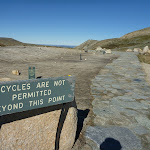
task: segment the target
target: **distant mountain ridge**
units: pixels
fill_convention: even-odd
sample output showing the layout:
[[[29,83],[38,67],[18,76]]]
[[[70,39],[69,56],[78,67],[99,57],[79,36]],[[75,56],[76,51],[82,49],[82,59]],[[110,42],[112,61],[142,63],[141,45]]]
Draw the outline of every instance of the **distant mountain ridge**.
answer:
[[[73,48],[76,46],[66,45],[56,45],[42,44],[34,44],[24,43],[11,38],[0,37],[0,46],[4,47],[5,46],[40,46],[55,47],[60,47],[69,48]]]
[[[130,48],[137,47],[142,48],[147,45],[150,46],[150,27],[146,28],[139,30],[126,34],[123,36],[119,38],[115,38],[103,40],[100,41],[96,40],[88,40],[83,43],[80,45],[74,48],[77,48],[75,49],[90,50],[94,50],[99,46],[103,48],[112,49],[117,49],[115,50],[119,49],[124,50],[128,48]]]
[[[19,41],[12,38],[0,37],[0,46],[43,46],[45,45],[32,44],[28,43],[24,43]]]
[[[77,46],[69,45],[54,45],[46,44],[42,44],[43,47],[43,45],[48,46],[58,47],[69,48],[73,48]],[[39,45],[41,45],[40,43]]]
[[[139,30],[126,34],[123,36],[119,38],[115,38],[98,41],[99,40],[88,40],[83,43],[80,45],[75,47],[76,49],[87,50],[94,50],[99,46],[103,48],[120,50],[124,50],[130,48],[138,47],[139,48],[143,48],[145,46],[149,46],[150,48],[150,27],[146,28]],[[54,46],[35,44],[30,44],[21,42],[11,38],[6,38],[0,37],[0,46],[42,46],[57,47],[61,47],[61,45],[55,46],[54,44]]]

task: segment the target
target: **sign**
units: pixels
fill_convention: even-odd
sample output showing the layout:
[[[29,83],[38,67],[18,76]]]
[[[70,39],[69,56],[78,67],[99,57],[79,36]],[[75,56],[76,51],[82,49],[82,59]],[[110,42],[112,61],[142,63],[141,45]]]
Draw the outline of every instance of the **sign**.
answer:
[[[29,67],[28,72],[29,79],[35,79],[35,67]]]
[[[30,110],[49,106],[65,103],[70,102],[74,100],[74,96],[75,80],[73,76],[65,77],[52,78],[42,79],[24,80],[16,81],[4,82],[0,83],[0,116],[8,114]]]

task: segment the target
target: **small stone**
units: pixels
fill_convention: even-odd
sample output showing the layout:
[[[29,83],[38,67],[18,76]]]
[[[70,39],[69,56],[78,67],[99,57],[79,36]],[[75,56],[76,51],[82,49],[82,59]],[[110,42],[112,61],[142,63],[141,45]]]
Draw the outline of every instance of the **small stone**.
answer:
[[[133,52],[132,49],[127,49],[126,52]]]
[[[139,48],[134,48],[133,52],[134,51],[135,52],[139,52],[139,53],[143,51]]]
[[[115,89],[111,91],[113,94],[117,94],[119,92]]]
[[[141,126],[136,126],[138,127],[132,128],[132,130],[133,132],[139,135],[142,135],[150,133],[150,130],[147,129]]]
[[[109,49],[104,52],[107,54],[112,54],[112,53],[111,49]]]
[[[103,50],[102,47],[99,46],[95,49],[98,51],[102,51]]]
[[[116,89],[122,89],[121,86],[122,85],[113,84],[112,87]]]
[[[16,75],[20,75],[20,74],[19,70],[12,70],[12,74]]]
[[[140,116],[136,116],[135,118],[137,122],[141,125],[146,127],[150,129],[150,121],[148,117],[147,119],[147,117],[143,115],[144,116],[138,115]]]

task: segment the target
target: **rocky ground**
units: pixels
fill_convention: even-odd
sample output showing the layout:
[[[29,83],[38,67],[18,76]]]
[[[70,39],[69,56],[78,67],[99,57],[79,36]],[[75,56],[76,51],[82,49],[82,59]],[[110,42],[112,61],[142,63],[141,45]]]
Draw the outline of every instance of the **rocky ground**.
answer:
[[[135,150],[149,150],[150,148],[150,86],[145,79],[146,75],[142,69],[142,66],[135,53],[125,52],[113,52],[113,54],[107,54],[103,55],[100,53],[91,53],[93,52],[85,53],[84,51],[61,48],[33,47],[0,47],[0,78],[8,77],[12,80],[23,80],[28,79],[28,66],[36,66],[36,77],[40,76],[43,78],[63,76],[72,75],[76,75],[76,80],[75,97],[78,109],[78,129],[75,144],[72,150],[95,150],[99,149],[104,150],[104,149],[117,150]],[[21,76],[12,75],[11,70],[17,69],[21,72]],[[143,68],[149,72],[146,65]],[[80,54],[82,54],[82,60],[80,60]],[[148,82],[149,78],[147,78]]]
[[[150,150],[150,86],[145,79],[146,75],[142,69],[142,66],[137,57],[135,53],[121,52],[115,52],[116,55],[119,55],[119,58],[113,61],[113,63],[106,65],[92,81],[91,92],[94,98],[92,103],[93,107],[93,111],[95,115],[94,121],[94,125],[89,127],[86,131],[87,148],[94,150],[102,149],[101,150],[109,149],[122,150]]]
[[[91,81],[106,64],[111,63],[113,59],[117,58],[117,56],[113,54],[105,55],[98,53],[86,53],[82,51],[74,49],[56,48],[23,46],[14,46],[10,47],[0,47],[0,78],[9,78],[12,80],[24,80],[28,79],[28,66],[35,66],[36,73],[36,77],[42,76],[42,78],[57,77],[70,75],[74,75],[76,78],[75,99],[77,104],[78,112],[78,127],[75,145],[74,146],[75,149],[81,149],[85,144],[85,140],[83,136],[82,136],[86,129],[86,127],[93,124],[93,116],[92,105],[91,103],[93,99],[92,95],[90,94],[90,90]],[[11,72],[16,69],[22,72],[20,76],[13,75]],[[82,54],[82,60],[80,60],[80,54]],[[2,125],[7,127],[7,124]]]

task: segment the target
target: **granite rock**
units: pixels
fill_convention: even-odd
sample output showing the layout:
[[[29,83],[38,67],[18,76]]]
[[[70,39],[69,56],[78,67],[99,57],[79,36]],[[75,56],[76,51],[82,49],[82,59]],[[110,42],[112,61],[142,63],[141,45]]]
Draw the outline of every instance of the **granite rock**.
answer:
[[[109,149],[111,145],[111,149],[117,150],[116,149],[118,148],[118,150],[119,150],[119,148],[122,150],[142,150],[142,147],[140,139],[130,130],[126,128],[122,127],[115,126],[104,128],[106,127],[100,127],[94,126],[96,127],[89,126],[86,132],[86,138],[90,139],[92,141],[97,145],[97,150],[98,148],[102,150],[107,149]]]
[[[1,150],[8,150],[6,149],[17,150],[21,149],[23,150],[27,149],[36,150],[53,150],[55,147],[55,141],[58,124],[61,110],[61,106],[53,106],[53,108],[42,108],[42,112],[46,111],[42,114],[36,110],[33,112],[39,114],[34,116],[29,112],[25,112],[22,114],[32,116],[24,119],[22,119],[15,121],[14,120],[19,117],[20,114],[16,114],[11,116],[13,121],[8,121],[8,124],[6,121],[6,117],[1,117],[1,122],[5,123],[1,125],[0,134],[0,138]],[[59,149],[62,150],[70,150],[72,147],[74,143],[76,133],[77,123],[77,115],[76,106],[75,102],[74,102],[66,104],[69,108],[66,118],[64,122],[62,130],[60,136]]]

